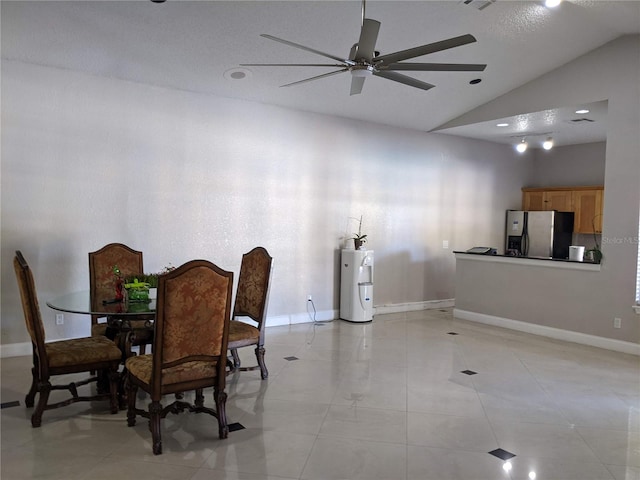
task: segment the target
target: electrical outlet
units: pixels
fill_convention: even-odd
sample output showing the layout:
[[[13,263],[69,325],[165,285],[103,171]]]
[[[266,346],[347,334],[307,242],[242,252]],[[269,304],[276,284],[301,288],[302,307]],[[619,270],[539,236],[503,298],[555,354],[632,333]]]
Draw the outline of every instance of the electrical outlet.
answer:
[[[312,301],[312,295],[310,294],[308,294],[307,299],[307,301]]]
[[[622,319],[618,317],[615,317],[614,320],[614,328],[621,328],[621,323]]]
[[[64,314],[60,313],[58,314],[56,314],[56,325],[63,325],[64,323]]]

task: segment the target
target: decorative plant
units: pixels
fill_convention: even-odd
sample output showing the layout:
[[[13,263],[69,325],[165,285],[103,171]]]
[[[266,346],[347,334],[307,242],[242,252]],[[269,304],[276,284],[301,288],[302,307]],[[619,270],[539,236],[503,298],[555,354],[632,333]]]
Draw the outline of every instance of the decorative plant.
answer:
[[[120,270],[118,266],[116,265],[115,264],[112,268],[112,271],[116,279],[121,279],[122,275]]]
[[[590,249],[585,252],[585,256],[589,255],[592,257],[594,262],[600,264],[603,257],[603,255],[597,238],[595,224],[595,220],[598,215],[597,215],[592,219],[593,233],[594,243],[594,247]]]
[[[134,288],[144,285],[148,288],[157,288],[158,284],[158,276],[162,274],[168,273],[176,268],[170,264],[162,268],[161,272],[155,273],[145,274],[128,276],[125,280],[125,287],[129,288],[133,287]]]
[[[116,264],[111,268],[114,275],[115,299],[115,300],[120,301],[124,299],[122,274],[118,266]]]
[[[362,244],[366,243],[366,241],[367,235],[362,233],[362,214],[359,219],[358,219],[354,217],[349,217],[355,220],[358,220],[358,232],[353,234],[353,238],[355,247],[357,250]]]

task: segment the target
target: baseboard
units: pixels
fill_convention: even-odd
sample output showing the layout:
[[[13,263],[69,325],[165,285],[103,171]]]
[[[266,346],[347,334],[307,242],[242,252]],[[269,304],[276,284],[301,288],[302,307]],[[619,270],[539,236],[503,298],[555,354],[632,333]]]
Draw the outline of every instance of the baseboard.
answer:
[[[310,323],[314,321],[327,321],[339,318],[338,317],[338,311],[334,310],[326,310],[324,311],[320,311],[287,315],[273,316],[268,316],[266,320],[266,327],[282,326],[307,323]]]
[[[500,327],[551,338],[605,349],[640,356],[640,344],[602,337],[525,322],[469,311],[454,308],[453,313],[455,317],[464,320]]]
[[[375,306],[374,314],[380,314],[399,313],[411,311],[415,311],[453,307],[455,304],[455,299],[443,299],[441,300],[434,300],[419,302],[404,303],[400,304],[381,305]]]
[[[314,312],[311,310],[310,312],[287,315],[275,316],[267,317],[266,325],[267,327],[309,323],[315,321],[327,321],[339,318],[339,310],[327,310]],[[379,314],[399,313],[411,311],[415,311],[454,307],[455,299],[445,299],[443,300],[434,300],[428,301],[374,306],[374,315]]]
[[[0,358],[16,357],[19,356],[32,355],[32,346],[31,342],[20,343],[8,344],[0,345]]]

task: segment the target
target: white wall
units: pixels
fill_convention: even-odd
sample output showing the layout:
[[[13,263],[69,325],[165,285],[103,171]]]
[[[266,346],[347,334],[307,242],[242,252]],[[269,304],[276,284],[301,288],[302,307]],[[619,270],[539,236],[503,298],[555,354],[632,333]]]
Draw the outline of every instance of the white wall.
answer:
[[[357,224],[348,217],[364,216],[363,228],[376,252],[375,305],[392,305],[454,297],[454,249],[502,244],[505,209],[519,206],[521,189],[529,173],[531,157],[515,156],[510,147],[305,113],[252,103],[165,89],[4,60],[2,64],[2,173],[1,306],[3,346],[27,341],[12,264],[13,251],[21,249],[34,272],[49,340],[89,334],[89,318],[66,315],[65,326],[57,327],[45,300],[64,293],[88,288],[88,253],[110,242],[122,242],[143,251],[146,271],[157,271],[169,263],[177,265],[194,258],[205,258],[237,273],[242,253],[263,244],[275,258],[269,316],[280,321],[307,321],[306,295],[312,293],[318,314],[331,318],[338,307],[339,249],[344,235],[354,232]],[[449,240],[450,250],[442,249],[442,240]]]
[[[640,343],[640,318],[634,313],[636,273],[638,249],[638,226],[640,214],[640,92],[640,35],[622,37],[599,48],[538,79],[470,112],[456,120],[457,124],[470,123],[509,116],[519,113],[540,111],[551,108],[608,100],[608,127],[606,147],[605,194],[603,221],[602,248],[604,259],[599,272],[573,278],[569,285],[556,275],[552,277],[540,269],[531,282],[545,285],[544,293],[538,297],[538,303],[551,307],[554,313],[550,326],[631,342]],[[568,291],[583,293],[579,300],[568,301],[564,294]],[[504,295],[518,294],[519,282],[513,282],[513,291],[505,291]],[[622,329],[613,329],[614,317],[622,318]]]
[[[533,167],[533,175],[529,187],[568,186],[604,185],[606,157],[606,142],[591,143],[556,147],[547,151],[540,149],[534,150]]]

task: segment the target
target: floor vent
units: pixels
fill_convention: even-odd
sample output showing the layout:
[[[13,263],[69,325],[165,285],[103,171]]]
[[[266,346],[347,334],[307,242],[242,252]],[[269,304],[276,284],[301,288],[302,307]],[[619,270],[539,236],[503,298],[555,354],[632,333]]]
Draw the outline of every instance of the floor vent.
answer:
[[[496,2],[498,0],[462,0],[461,4],[462,3],[465,5],[469,5],[474,7],[479,10],[482,10],[486,8]]]

